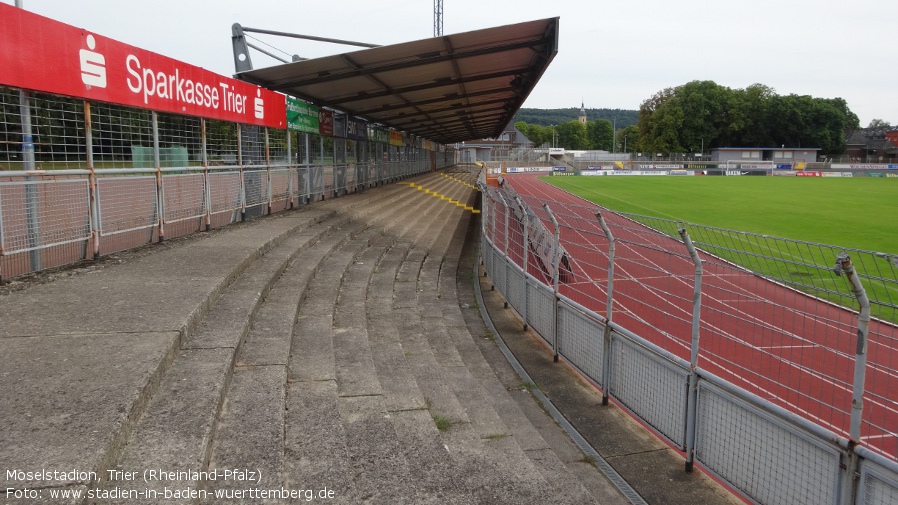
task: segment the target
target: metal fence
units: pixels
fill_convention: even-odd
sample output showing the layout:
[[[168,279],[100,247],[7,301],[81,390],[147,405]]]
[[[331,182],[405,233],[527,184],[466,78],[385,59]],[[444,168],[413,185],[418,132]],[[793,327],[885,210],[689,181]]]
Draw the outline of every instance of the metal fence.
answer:
[[[643,216],[613,213],[580,200],[573,202],[548,200],[524,180],[508,178],[501,189],[483,188],[483,255],[486,272],[507,301],[556,353],[596,383],[604,393],[685,454],[687,470],[696,462],[750,499],[762,504],[898,503],[898,418],[896,348],[898,305],[898,263],[894,256],[730,231]]]
[[[150,111],[0,87],[0,281],[27,273],[71,263],[303,205],[313,201],[348,194],[456,163],[452,151],[434,152],[414,147],[357,141]]]

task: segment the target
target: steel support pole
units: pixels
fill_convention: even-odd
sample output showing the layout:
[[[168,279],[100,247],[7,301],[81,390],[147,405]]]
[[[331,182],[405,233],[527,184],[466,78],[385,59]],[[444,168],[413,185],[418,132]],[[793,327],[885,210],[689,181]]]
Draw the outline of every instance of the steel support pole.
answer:
[[[26,183],[25,190],[28,245],[31,250],[29,254],[30,267],[31,271],[38,271],[42,269],[40,242],[39,204],[36,185],[31,183],[35,178],[30,175],[25,177]],[[36,170],[35,159],[35,148],[32,128],[30,96],[27,91],[19,90],[20,102],[20,117],[22,132],[22,142],[21,147],[23,166],[24,171],[32,171]],[[17,2],[16,6],[21,8],[21,3]]]
[[[837,256],[837,260],[834,270],[837,275],[845,273],[852,292],[859,304],[857,338],[853,382],[851,412],[849,432],[849,445],[848,460],[842,486],[841,503],[845,505],[853,503],[856,492],[858,464],[858,456],[854,449],[860,442],[863,407],[863,396],[865,388],[865,376],[867,365],[867,356],[869,325],[871,318],[870,301],[848,254],[843,252]]]
[[[685,472],[692,472],[694,468],[694,457],[697,396],[697,376],[696,371],[699,348],[701,303],[701,287],[703,270],[701,260],[684,226],[678,231],[695,265],[694,274],[693,307],[691,338],[690,371],[687,394],[686,445],[686,455]]]
[[[613,290],[614,268],[615,251],[616,241],[611,231],[599,210],[595,215],[609,242],[608,262],[609,260],[606,300],[606,320],[604,328],[603,343],[602,384],[602,405],[609,405],[609,396],[611,372],[611,327],[613,311]]]
[[[528,321],[527,317],[528,307],[528,299],[527,278],[529,255],[529,230],[530,218],[527,207],[517,195],[515,199],[522,211],[523,231],[523,263],[522,267],[523,271],[522,282],[522,295],[523,301],[522,305],[519,309],[523,320],[523,330],[526,331],[528,327]]]
[[[559,355],[558,330],[559,279],[560,245],[560,228],[558,222],[547,203],[544,203],[544,208],[548,215],[554,227],[554,237],[552,261],[553,295],[553,347],[553,361],[558,363]]]

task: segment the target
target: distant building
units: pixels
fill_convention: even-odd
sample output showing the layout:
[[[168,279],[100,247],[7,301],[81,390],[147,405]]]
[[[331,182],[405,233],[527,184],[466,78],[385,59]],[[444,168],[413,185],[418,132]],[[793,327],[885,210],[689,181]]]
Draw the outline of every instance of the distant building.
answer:
[[[711,149],[711,161],[721,163],[755,164],[762,165],[791,165],[802,169],[805,163],[816,162],[820,148],[804,148],[768,147],[764,148],[756,147],[725,147]]]
[[[523,133],[510,123],[497,138],[488,138],[462,143],[457,146],[460,155],[459,159],[465,162],[505,160],[509,158],[509,154],[516,151],[533,149],[534,145]]]
[[[580,123],[585,125],[587,122],[587,118],[585,106],[584,102],[581,101],[581,108],[579,113],[578,120]]]
[[[898,129],[892,130],[886,130],[879,128],[866,128],[849,131],[846,137],[846,150],[843,161],[866,163],[893,163],[898,162]]]

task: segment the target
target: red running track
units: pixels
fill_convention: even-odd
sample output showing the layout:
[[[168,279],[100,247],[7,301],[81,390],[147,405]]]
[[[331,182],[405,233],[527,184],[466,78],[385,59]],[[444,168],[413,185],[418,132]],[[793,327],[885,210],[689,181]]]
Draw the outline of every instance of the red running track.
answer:
[[[857,326],[857,314],[757,276],[700,252],[703,264],[699,367],[847,438],[849,428]],[[694,266],[682,242],[607,211],[604,215],[616,239],[613,322],[688,361],[690,353]],[[561,244],[571,258],[574,280],[559,287],[561,294],[605,316],[608,261],[608,242],[595,217],[598,206],[539,180],[535,174],[516,174],[504,178],[552,231],[552,225],[541,206],[548,202],[560,225]],[[894,327],[872,321],[870,329],[861,443],[894,460],[898,454],[898,380],[896,342],[898,332]],[[522,264],[522,236],[509,226],[508,255]],[[501,213],[489,230],[498,248],[506,247]],[[530,260],[527,272],[551,284],[539,267]]]

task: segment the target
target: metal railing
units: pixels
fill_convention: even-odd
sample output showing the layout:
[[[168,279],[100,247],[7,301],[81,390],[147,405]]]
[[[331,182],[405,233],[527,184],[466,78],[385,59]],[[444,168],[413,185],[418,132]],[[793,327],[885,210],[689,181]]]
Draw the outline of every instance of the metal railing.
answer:
[[[766,237],[641,216],[614,213],[589,204],[551,201],[517,192],[506,182],[502,189],[483,188],[483,261],[494,286],[556,353],[596,383],[604,395],[631,412],[684,455],[687,470],[697,463],[755,502],[824,504],[894,503],[898,495],[898,421],[896,343],[896,263],[887,255]],[[535,233],[534,220],[539,221],[558,234]],[[870,318],[861,293],[868,291],[875,316]]]
[[[293,208],[313,201],[352,193],[455,163],[453,152],[432,152],[421,149],[358,141],[348,142],[352,150],[343,162],[335,163],[335,141],[330,137],[150,111],[29,92],[29,121],[34,152],[28,152],[23,131],[19,90],[0,87],[0,281],[35,271],[68,264],[171,238]]]

